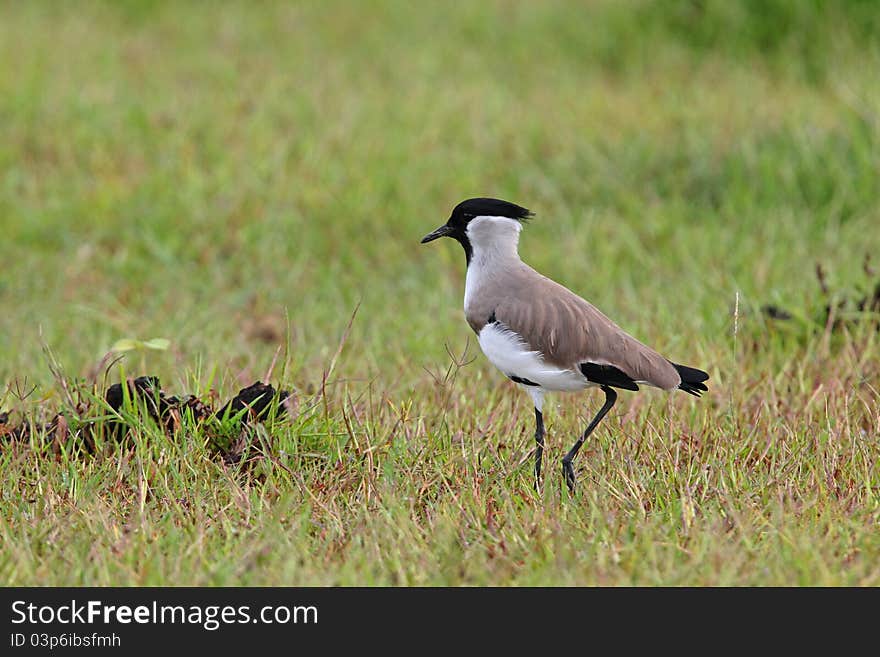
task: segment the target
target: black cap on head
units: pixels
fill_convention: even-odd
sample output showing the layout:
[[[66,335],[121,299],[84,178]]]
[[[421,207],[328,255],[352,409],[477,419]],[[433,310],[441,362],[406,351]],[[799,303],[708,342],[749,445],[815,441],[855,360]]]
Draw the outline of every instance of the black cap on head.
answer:
[[[461,202],[454,208],[450,220],[450,224],[455,219],[464,219],[465,223],[476,216],[501,216],[521,221],[525,221],[533,215],[528,209],[507,201],[493,198],[472,198]]]
[[[488,216],[505,217],[522,222],[526,221],[534,214],[528,209],[507,201],[491,198],[472,198],[461,202],[453,210],[451,215],[446,223],[422,239],[422,243],[426,243],[442,237],[450,237],[457,240],[463,246],[468,263],[470,263],[472,250],[466,231],[468,223],[477,216]]]

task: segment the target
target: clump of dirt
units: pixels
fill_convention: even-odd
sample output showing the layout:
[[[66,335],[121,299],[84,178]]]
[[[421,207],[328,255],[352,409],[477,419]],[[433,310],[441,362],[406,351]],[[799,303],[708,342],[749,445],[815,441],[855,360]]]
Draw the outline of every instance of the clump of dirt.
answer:
[[[47,423],[35,423],[24,421],[14,425],[9,422],[9,412],[1,412],[0,417],[0,441],[29,442],[32,434],[43,438],[47,444],[66,439],[68,435],[68,427],[66,419],[60,413],[53,416],[52,420]]]
[[[239,463],[253,439],[252,424],[262,422],[267,418],[278,414],[290,396],[288,391],[276,391],[272,386],[261,382],[256,382],[250,386],[240,390],[237,395],[213,415],[213,421],[221,423],[228,422],[230,417],[238,422],[237,436],[224,447],[222,442],[214,439],[225,462],[229,464]]]
[[[276,390],[270,385],[259,382],[255,383],[243,389],[214,415],[214,419],[221,420],[229,416],[236,416],[245,411],[248,419],[259,421],[265,419],[273,410],[277,411],[277,406],[285,401],[289,396],[289,391],[279,391],[276,396]]]
[[[142,376],[125,382],[125,387],[120,383],[111,385],[105,394],[105,401],[117,415],[123,410],[126,398],[140,406],[157,423],[165,425],[171,411],[171,404],[162,390],[158,377],[152,376]],[[125,431],[125,421],[120,420],[108,422],[109,431],[115,438],[120,439]]]
[[[166,395],[157,376],[142,376],[109,386],[104,395],[107,408],[98,403],[79,403],[75,413],[80,418],[104,416],[100,419],[83,419],[78,421],[76,429],[72,431],[64,414],[57,413],[48,424],[36,425],[28,421],[12,424],[8,412],[0,412],[0,441],[28,442],[32,435],[44,437],[45,441],[60,444],[74,437],[85,452],[94,454],[97,433],[116,441],[131,440],[131,425],[125,417],[128,411],[137,411],[149,417],[170,437],[177,435],[185,422],[204,430],[210,438],[216,452],[229,464],[240,461],[252,438],[254,426],[272,417],[284,417],[290,392],[276,389],[270,384],[256,382],[240,391],[216,412],[211,404],[192,394],[181,397]],[[109,412],[113,418],[106,419]]]

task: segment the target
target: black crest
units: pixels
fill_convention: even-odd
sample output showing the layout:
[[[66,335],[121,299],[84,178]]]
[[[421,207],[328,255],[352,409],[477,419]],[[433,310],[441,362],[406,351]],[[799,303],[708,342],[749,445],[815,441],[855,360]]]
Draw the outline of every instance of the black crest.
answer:
[[[530,210],[510,202],[492,198],[472,198],[461,202],[454,208],[448,223],[461,223],[465,224],[475,217],[480,216],[497,216],[506,217],[520,221],[528,220],[533,214]]]

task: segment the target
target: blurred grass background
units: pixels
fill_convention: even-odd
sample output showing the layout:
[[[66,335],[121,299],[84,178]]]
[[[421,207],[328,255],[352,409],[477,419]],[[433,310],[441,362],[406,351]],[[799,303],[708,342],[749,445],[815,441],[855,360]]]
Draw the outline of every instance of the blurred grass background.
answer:
[[[632,333],[681,362],[710,369],[719,417],[739,412],[722,401],[779,381],[777,373],[813,357],[817,338],[790,340],[768,328],[755,310],[767,302],[810,314],[820,302],[812,268],[821,260],[836,290],[850,290],[862,280],[862,257],[880,251],[880,85],[880,11],[874,1],[746,0],[409,2],[189,3],[133,0],[124,2],[0,2],[0,382],[29,378],[44,398],[57,393],[40,344],[45,340],[71,377],[85,376],[119,338],[169,338],[172,348],[126,361],[127,372],[157,374],[171,392],[202,392],[209,384],[229,393],[263,375],[279,345],[288,345],[284,385],[308,391],[318,384],[354,308],[362,303],[335,375],[356,387],[370,381],[397,404],[433,391],[432,372],[448,365],[445,343],[457,354],[474,341],[462,319],[464,259],[457,244],[417,244],[464,197],[499,196],[532,208],[538,216],[523,233],[521,253],[529,263],[594,302]],[[466,414],[502,389],[525,416],[527,406],[480,357],[460,375]],[[565,401],[571,432],[584,401]],[[732,312],[738,293],[741,316],[734,338]],[[530,448],[525,418],[520,424],[523,449]]]
[[[216,364],[225,375],[264,363],[275,348],[242,328],[255,317],[270,316],[270,337],[289,315],[295,361],[317,368],[332,351],[357,301],[364,301],[353,340],[359,357],[345,363],[358,376],[400,373],[410,385],[421,377],[419,365],[443,357],[442,340],[458,343],[468,335],[461,323],[462,257],[450,243],[430,252],[417,243],[462,198],[483,194],[511,198],[539,215],[522,241],[524,258],[589,298],[637,334],[676,354],[704,333],[708,352],[726,337],[736,290],[748,300],[799,302],[810,290],[813,261],[823,260],[844,285],[856,278],[862,253],[880,245],[877,116],[878,13],[873,2],[665,2],[319,3],[221,4],[210,9],[198,3],[4,3],[0,31],[0,111],[5,143],[0,155],[3,282],[0,375],[41,377],[38,329],[73,374],[88,368],[119,337],[169,337],[176,359],[150,365],[166,378],[197,362]]]

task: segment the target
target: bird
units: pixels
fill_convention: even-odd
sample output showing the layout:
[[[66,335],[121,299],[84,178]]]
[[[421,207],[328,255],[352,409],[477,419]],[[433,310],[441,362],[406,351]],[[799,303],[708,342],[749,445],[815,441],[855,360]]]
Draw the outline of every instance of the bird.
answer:
[[[456,240],[464,249],[467,267],[464,295],[464,313],[483,353],[496,368],[530,395],[535,411],[535,487],[540,489],[545,432],[543,417],[543,403],[546,392],[574,392],[597,387],[606,395],[603,405],[562,460],[562,476],[570,492],[574,493],[577,483],[572,463],[581,447],[618,400],[617,390],[639,391],[642,384],[668,391],[679,390],[698,397],[709,390],[705,383],[710,378],[706,371],[672,362],[626,332],[593,305],[564,286],[541,274],[521,260],[518,250],[521,229],[535,215],[525,207],[496,198],[470,198],[455,205],[447,222],[421,239],[422,245],[444,237]]]

